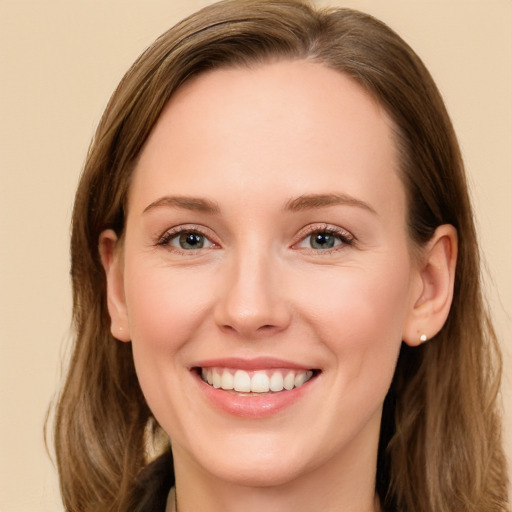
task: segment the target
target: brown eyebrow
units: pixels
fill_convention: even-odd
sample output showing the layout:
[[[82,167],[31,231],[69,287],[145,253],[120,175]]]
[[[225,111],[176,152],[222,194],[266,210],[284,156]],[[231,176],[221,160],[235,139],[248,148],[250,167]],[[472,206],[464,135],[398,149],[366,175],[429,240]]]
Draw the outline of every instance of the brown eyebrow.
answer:
[[[164,196],[153,202],[144,209],[143,213],[144,213],[158,207],[170,207],[196,211],[204,213],[216,214],[220,213],[220,208],[216,203],[207,199],[184,196]]]
[[[363,201],[345,194],[306,194],[290,200],[285,205],[284,210],[291,211],[298,211],[338,205],[344,205],[353,206],[365,209],[374,214],[378,214],[370,205]],[[144,209],[144,213],[158,207],[166,207],[179,208],[213,214],[220,214],[220,207],[214,202],[208,199],[183,196],[164,196],[153,202]]]
[[[367,203],[363,201],[348,195],[335,193],[337,194],[310,194],[302,195],[294,199],[289,200],[283,209],[290,211],[298,211],[338,205],[345,205],[358,207],[366,210],[377,216],[377,211]]]

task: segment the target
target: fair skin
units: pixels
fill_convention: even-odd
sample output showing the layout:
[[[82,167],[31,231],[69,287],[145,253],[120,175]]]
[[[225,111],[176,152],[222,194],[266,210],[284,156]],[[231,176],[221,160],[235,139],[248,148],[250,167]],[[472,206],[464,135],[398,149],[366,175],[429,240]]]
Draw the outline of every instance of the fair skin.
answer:
[[[170,100],[141,153],[130,188],[126,228],[122,243],[111,230],[101,234],[100,249],[108,281],[108,301],[114,337],[132,343],[137,375],[153,413],[172,440],[179,511],[231,512],[240,511],[308,512],[312,510],[358,512],[379,510],[375,492],[375,468],[382,404],[392,378],[402,340],[411,345],[419,345],[422,332],[431,337],[443,326],[450,306],[456,253],[456,234],[451,226],[441,226],[426,247],[413,253],[406,226],[406,195],[399,176],[391,121],[381,107],[352,80],[320,64],[303,61],[284,61],[250,68],[216,70],[188,82]],[[236,372],[255,387],[252,393],[225,389]],[[299,378],[295,389],[283,389],[284,376]],[[278,391],[267,390],[271,379]]]

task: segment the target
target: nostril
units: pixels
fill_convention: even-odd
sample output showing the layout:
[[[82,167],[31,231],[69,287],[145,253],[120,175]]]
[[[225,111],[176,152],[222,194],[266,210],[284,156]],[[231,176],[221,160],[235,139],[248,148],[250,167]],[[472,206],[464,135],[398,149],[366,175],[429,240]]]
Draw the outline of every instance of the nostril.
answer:
[[[259,334],[270,334],[274,331],[278,330],[277,326],[270,324],[264,324],[264,325],[257,327],[253,332],[254,335]],[[245,329],[237,329],[237,327],[229,324],[221,325],[221,329],[227,332],[239,332],[244,335],[249,336],[251,335],[243,330]]]
[[[228,324],[225,325],[222,325],[221,328],[222,330],[230,332],[236,332],[236,328]]]

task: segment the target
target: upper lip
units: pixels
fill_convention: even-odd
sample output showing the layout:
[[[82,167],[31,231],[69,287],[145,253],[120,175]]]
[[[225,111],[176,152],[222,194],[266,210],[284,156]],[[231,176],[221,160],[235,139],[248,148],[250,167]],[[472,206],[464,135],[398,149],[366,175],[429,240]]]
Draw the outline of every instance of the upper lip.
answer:
[[[267,369],[287,369],[308,370],[312,370],[313,367],[287,360],[271,357],[241,358],[243,357],[229,357],[227,358],[217,358],[198,361],[191,365],[190,368],[200,368],[219,367],[239,369],[249,371],[253,371]]]

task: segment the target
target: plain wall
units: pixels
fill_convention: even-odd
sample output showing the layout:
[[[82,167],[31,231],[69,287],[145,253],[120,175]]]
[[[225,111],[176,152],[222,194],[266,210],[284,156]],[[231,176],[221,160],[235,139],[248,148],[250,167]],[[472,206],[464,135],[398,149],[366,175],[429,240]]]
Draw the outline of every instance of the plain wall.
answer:
[[[70,216],[74,192],[87,148],[106,102],[125,70],[152,40],[184,15],[211,2],[195,0],[51,1],[0,0],[0,453],[0,512],[44,512],[61,510],[56,473],[46,453],[43,438],[43,426],[46,409],[61,379],[61,362],[69,344],[70,298],[68,250]],[[378,16],[400,33],[423,58],[441,89],[461,142],[476,208],[481,244],[488,265],[491,304],[505,355],[504,399],[507,453],[512,456],[512,319],[512,2],[508,0],[365,0],[328,3],[356,7]]]

